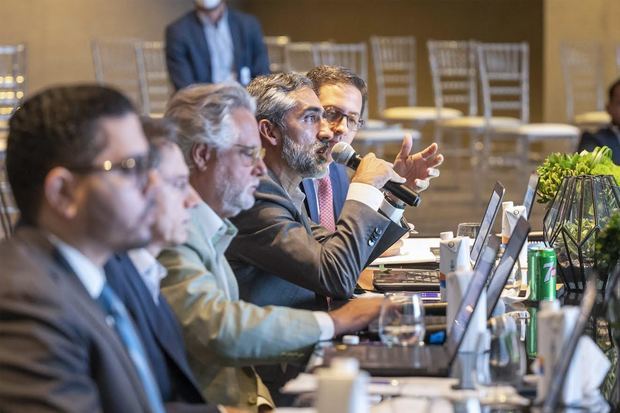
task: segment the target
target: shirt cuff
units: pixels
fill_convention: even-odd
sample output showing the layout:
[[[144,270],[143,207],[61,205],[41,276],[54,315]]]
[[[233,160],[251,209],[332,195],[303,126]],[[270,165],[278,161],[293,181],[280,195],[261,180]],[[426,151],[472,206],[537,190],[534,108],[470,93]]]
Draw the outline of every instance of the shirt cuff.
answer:
[[[354,200],[362,203],[368,206],[372,209],[376,211],[379,209],[384,198],[383,193],[378,189],[371,185],[357,182],[353,182],[349,185],[349,189],[346,198],[348,200]]]
[[[312,311],[314,316],[320,329],[320,336],[319,340],[322,341],[330,340],[334,337],[335,329],[334,323],[331,317],[325,312]]]
[[[379,209],[383,214],[396,224],[400,224],[400,222],[404,212],[404,208],[399,208],[393,205],[388,201],[384,198],[381,205]]]

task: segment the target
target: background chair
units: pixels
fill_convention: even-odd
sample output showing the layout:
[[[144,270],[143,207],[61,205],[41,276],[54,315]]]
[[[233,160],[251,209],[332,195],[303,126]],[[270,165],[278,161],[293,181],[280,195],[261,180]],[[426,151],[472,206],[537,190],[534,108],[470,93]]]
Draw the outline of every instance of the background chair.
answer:
[[[163,42],[155,41],[145,41],[138,43],[134,50],[137,55],[137,59],[139,78],[139,84],[141,93],[142,109],[143,114],[147,114],[152,117],[162,117],[165,111],[168,100],[172,94],[172,90],[167,71],[165,60],[164,46]]]
[[[432,80],[435,104],[439,117],[435,126],[435,138],[445,154],[459,157],[468,157],[474,164],[477,160],[477,153],[480,148],[479,142],[488,121],[482,116],[478,116],[478,91],[477,86],[476,41],[439,41],[429,40],[427,44]],[[512,117],[491,117],[488,122],[495,126],[519,125],[519,119]],[[442,112],[447,105],[461,110],[466,116],[446,119],[442,117]],[[464,136],[469,136],[469,146],[463,146],[462,141]],[[460,168],[456,164],[457,172]]]
[[[536,141],[545,141],[562,139],[570,141],[573,150],[580,133],[579,129],[571,125],[550,123],[529,123],[529,47],[527,43],[482,43],[477,46],[477,53],[483,100],[484,115],[486,122],[482,161],[484,168],[492,164],[498,164],[508,166],[516,166],[525,174],[529,172],[530,144]],[[511,141],[516,143],[516,150],[491,158],[491,142],[496,140]],[[496,126],[491,123],[491,119],[498,114],[514,114],[522,123],[518,126]]]
[[[316,63],[318,59],[316,55],[316,48],[319,43],[303,42],[291,42],[284,45],[285,59],[287,66],[286,71],[300,72],[305,73],[317,65]]]
[[[117,88],[127,95],[140,110],[144,114],[146,114],[143,109],[145,104],[140,81],[140,71],[138,63],[138,54],[137,50],[140,46],[141,41],[137,39],[130,39],[97,39],[92,41],[91,48],[96,80],[100,84],[106,84]]]
[[[290,43],[290,38],[287,36],[265,36],[264,41],[267,47],[270,64],[270,72],[275,73],[284,72],[288,71],[288,66],[286,58],[285,48],[288,43]]]
[[[0,131],[8,129],[8,120],[14,111],[21,103],[24,97],[26,90],[26,46],[23,44],[15,45],[0,45]]]
[[[604,108],[604,86],[603,71],[604,65],[601,44],[597,42],[564,42],[561,47],[561,56],[565,90],[567,121],[574,124],[583,129],[597,129],[606,124],[611,120]]]
[[[428,122],[438,120],[439,114],[435,107],[417,107],[416,78],[416,40],[413,36],[399,37],[371,36],[371,46],[376,78],[377,92],[377,107],[381,118],[393,121],[403,121],[410,122],[414,129],[418,129]],[[461,111],[445,108],[441,113],[442,118],[451,118],[461,116]],[[401,105],[392,106],[387,103],[390,98],[396,98]]]
[[[6,175],[4,151],[0,149],[0,240],[10,237],[13,232],[15,223],[17,222],[18,214],[17,208],[15,206],[7,179]]]

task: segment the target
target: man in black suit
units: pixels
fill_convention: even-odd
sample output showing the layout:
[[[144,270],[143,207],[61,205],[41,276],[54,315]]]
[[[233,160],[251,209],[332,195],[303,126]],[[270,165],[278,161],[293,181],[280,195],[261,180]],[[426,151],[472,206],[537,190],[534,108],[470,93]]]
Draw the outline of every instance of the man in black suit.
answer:
[[[596,133],[584,132],[578,146],[578,151],[586,150],[591,151],[596,147],[607,146],[612,150],[612,159],[616,165],[620,165],[620,79],[618,79],[608,88],[608,96],[609,100],[606,106],[607,111],[611,117],[611,121],[609,125],[600,129]]]
[[[166,61],[170,79],[177,90],[196,83],[219,83],[224,81],[235,80],[245,86],[256,76],[269,73],[269,60],[260,25],[255,17],[228,8],[224,0],[195,0],[195,10],[189,12],[171,24],[166,29]]]
[[[162,120],[146,120],[142,121],[146,136],[159,158],[157,173],[160,188],[156,195],[157,210],[152,240],[147,247],[116,254],[106,264],[104,268],[108,282],[124,303],[133,319],[142,340],[159,388],[168,411],[183,412],[217,412],[219,407],[206,405],[194,378],[187,360],[181,329],[165,298],[159,293],[159,281],[166,275],[166,271],[155,259],[163,247],[181,244],[187,237],[187,225],[189,221],[189,211],[198,203],[199,197],[189,184],[189,172],[181,152],[176,143],[176,129],[170,122]]]
[[[144,246],[150,241],[153,217],[153,197],[157,184],[152,175],[153,160],[133,105],[118,92],[101,86],[84,85],[50,88],[28,99],[10,118],[6,162],[7,174],[21,217],[21,224],[12,238],[0,244],[0,408],[3,412],[84,412],[88,411],[119,412],[164,412],[164,407],[144,352],[124,308],[107,285],[102,268],[113,252]]]

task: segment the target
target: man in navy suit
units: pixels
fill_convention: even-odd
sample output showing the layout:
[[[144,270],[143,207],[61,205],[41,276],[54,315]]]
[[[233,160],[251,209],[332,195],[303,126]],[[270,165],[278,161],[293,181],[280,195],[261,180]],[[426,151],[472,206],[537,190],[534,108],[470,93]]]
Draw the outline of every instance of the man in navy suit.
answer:
[[[159,155],[160,163],[157,170],[160,186],[156,196],[157,213],[152,232],[153,239],[146,248],[132,250],[127,253],[116,253],[104,266],[108,284],[112,287],[129,311],[137,329],[168,412],[220,412],[217,406],[206,404],[189,366],[185,350],[185,345],[180,327],[169,305],[159,291],[159,282],[167,273],[155,258],[164,247],[180,244],[186,240],[189,211],[198,203],[199,197],[189,184],[189,172],[180,150],[176,144],[176,128],[169,122],[162,120],[143,120],[143,127],[150,144]],[[227,412],[238,411],[226,407]]]
[[[578,146],[578,151],[586,150],[591,151],[596,147],[605,146],[609,147],[612,151],[612,157],[615,164],[620,166],[620,79],[618,79],[608,89],[609,100],[606,106],[607,111],[611,117],[611,121],[609,125],[603,128],[599,129],[596,133],[584,132]]]
[[[224,81],[235,80],[245,86],[256,76],[269,73],[269,60],[260,25],[254,17],[228,8],[224,0],[195,0],[195,8],[171,24],[166,29],[166,60],[170,79],[177,90],[195,83],[219,83]]]
[[[323,65],[310,70],[306,76],[312,81],[314,90],[318,97],[324,109],[324,117],[329,122],[331,130],[334,136],[334,142],[342,141],[351,144],[357,132],[364,124],[363,115],[367,100],[367,86],[364,80],[348,68]],[[311,220],[333,230],[344,204],[349,185],[349,180],[345,166],[332,162],[329,167],[329,176],[321,179],[306,179],[301,183],[302,191],[306,194],[305,207]],[[437,145],[433,144],[421,152],[409,156],[412,146],[411,137],[405,136],[401,149],[394,162],[395,168],[406,168],[407,172],[415,170],[414,166],[422,163],[416,161],[421,157],[428,159],[435,159],[424,174],[416,172],[417,176],[428,176],[424,180],[416,179],[415,183],[417,192],[427,189],[429,185],[429,180],[439,175],[438,167],[443,161],[443,156],[437,154]]]

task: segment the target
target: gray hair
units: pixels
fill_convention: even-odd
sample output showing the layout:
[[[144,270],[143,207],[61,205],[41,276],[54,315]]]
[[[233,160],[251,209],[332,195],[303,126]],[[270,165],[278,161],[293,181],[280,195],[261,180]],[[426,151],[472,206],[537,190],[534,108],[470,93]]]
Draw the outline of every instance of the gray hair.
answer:
[[[256,117],[258,121],[264,119],[268,120],[282,129],[285,129],[284,118],[287,112],[295,107],[297,101],[289,95],[294,91],[306,88],[312,89],[313,85],[311,81],[304,75],[292,72],[290,73],[280,73],[256,77],[248,86],[248,92],[257,100],[257,106]]]
[[[256,107],[254,99],[238,84],[233,82],[217,84],[201,84],[190,86],[179,91],[171,99],[166,110],[165,117],[173,120],[179,128],[178,142],[188,165],[192,166],[191,153],[192,147],[196,144],[205,144],[217,150],[230,148],[236,141],[239,132],[232,118],[232,111],[236,109],[246,109],[254,114]]]

